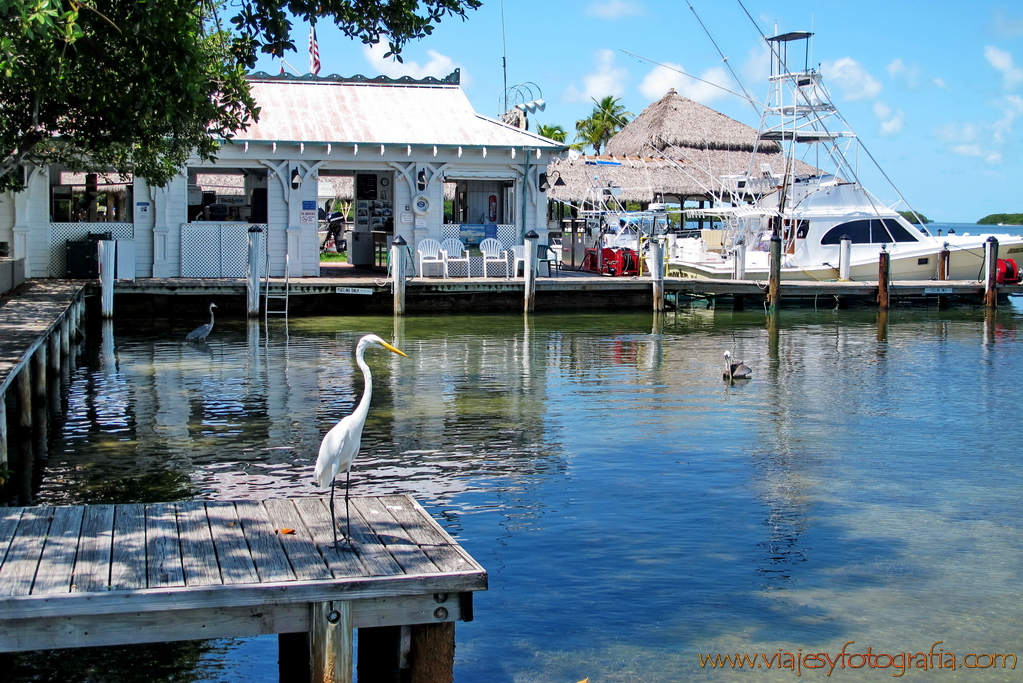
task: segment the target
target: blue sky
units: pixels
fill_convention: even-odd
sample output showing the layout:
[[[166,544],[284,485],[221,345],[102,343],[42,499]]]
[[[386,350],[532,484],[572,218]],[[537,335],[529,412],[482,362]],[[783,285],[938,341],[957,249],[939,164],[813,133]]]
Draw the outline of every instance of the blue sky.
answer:
[[[764,33],[813,30],[812,62],[820,67],[837,106],[897,188],[915,209],[939,222],[973,222],[990,213],[1023,211],[1023,5],[978,0],[972,3],[905,0],[829,0],[816,6],[781,1],[744,0],[744,6]],[[343,37],[331,23],[317,26],[322,65],[320,75],[443,76],[460,67],[463,88],[479,114],[499,116],[505,79],[501,58],[507,57],[507,85],[532,84],[548,105],[529,120],[533,123],[560,124],[573,135],[575,121],[588,115],[596,99],[613,94],[635,115],[671,89],[755,127],[760,115],[743,99],[677,72],[695,76],[733,91],[737,88],[714,45],[715,41],[752,96],[761,101],[766,95],[767,54],[756,28],[735,0],[690,0],[695,13],[684,0],[484,0],[483,8],[470,13],[467,21],[443,21],[430,38],[406,46],[403,64],[383,58],[384,48],[370,48]],[[865,184],[885,202],[894,203],[898,195],[863,159],[859,168]],[[308,72],[307,27],[296,27],[298,50],[285,59],[302,73]],[[264,58],[258,68],[277,74],[281,63]]]

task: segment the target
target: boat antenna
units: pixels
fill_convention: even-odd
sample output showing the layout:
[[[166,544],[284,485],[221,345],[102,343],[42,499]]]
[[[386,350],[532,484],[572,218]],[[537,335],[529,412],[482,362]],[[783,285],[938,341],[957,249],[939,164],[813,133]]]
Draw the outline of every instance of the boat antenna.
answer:
[[[742,91],[745,99],[758,114],[757,108],[743,83],[731,65],[729,58],[725,56],[717,43],[696,11],[691,2],[687,0],[687,4],[698,22],[724,63],[732,77]]]
[[[501,0],[501,14],[502,36],[502,59],[503,81],[504,88],[503,93],[502,113],[508,111],[507,102],[508,87],[507,84],[507,55],[504,10],[504,2]]]

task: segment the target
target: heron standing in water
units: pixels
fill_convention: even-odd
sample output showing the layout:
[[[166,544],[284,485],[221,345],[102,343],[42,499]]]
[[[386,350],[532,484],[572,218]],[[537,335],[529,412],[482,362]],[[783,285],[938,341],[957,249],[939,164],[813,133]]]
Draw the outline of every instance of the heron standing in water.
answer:
[[[345,505],[346,509],[346,544],[351,544],[349,499],[350,481],[350,468],[354,458],[360,450],[362,432],[368,413],[372,392],[372,375],[364,357],[366,349],[372,346],[380,346],[403,357],[407,355],[378,336],[372,334],[361,337],[356,349],[356,363],[362,371],[364,380],[364,389],[362,397],[352,414],[343,418],[326,434],[321,443],[315,467],[315,478],[321,487],[331,486],[330,505],[331,519],[334,536],[334,547],[338,547],[337,526],[334,509],[334,496],[336,476],[344,469],[346,475]]]
[[[195,340],[204,341],[211,331],[214,324],[214,318],[213,309],[217,307],[215,303],[210,303],[209,307],[210,317],[210,322],[200,326],[191,332],[186,336],[186,340]]]

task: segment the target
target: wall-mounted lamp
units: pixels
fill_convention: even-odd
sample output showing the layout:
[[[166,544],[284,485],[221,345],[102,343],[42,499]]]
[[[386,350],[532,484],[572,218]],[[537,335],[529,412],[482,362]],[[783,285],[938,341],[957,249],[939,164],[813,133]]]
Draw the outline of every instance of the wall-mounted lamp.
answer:
[[[553,173],[549,174],[545,172],[540,173],[538,177],[538,187],[541,192],[545,192],[551,187],[562,187],[566,185],[566,183],[561,177],[560,172],[554,171]],[[552,176],[554,178],[553,183],[551,180]]]
[[[291,186],[293,190],[297,190],[302,182],[302,178],[300,173],[297,168],[293,170],[291,176]]]
[[[424,192],[427,188],[427,178],[426,174],[425,169],[421,169],[418,173],[417,178],[417,187],[419,192]]]

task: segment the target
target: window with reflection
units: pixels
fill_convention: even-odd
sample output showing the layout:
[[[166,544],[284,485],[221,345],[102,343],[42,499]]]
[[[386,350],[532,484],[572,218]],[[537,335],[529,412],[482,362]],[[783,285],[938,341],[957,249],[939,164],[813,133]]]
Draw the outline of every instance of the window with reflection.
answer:
[[[820,241],[821,245],[839,245],[843,236],[848,236],[852,243],[876,243],[915,242],[919,240],[913,234],[895,220],[896,219],[861,219],[840,224],[827,231]]]

